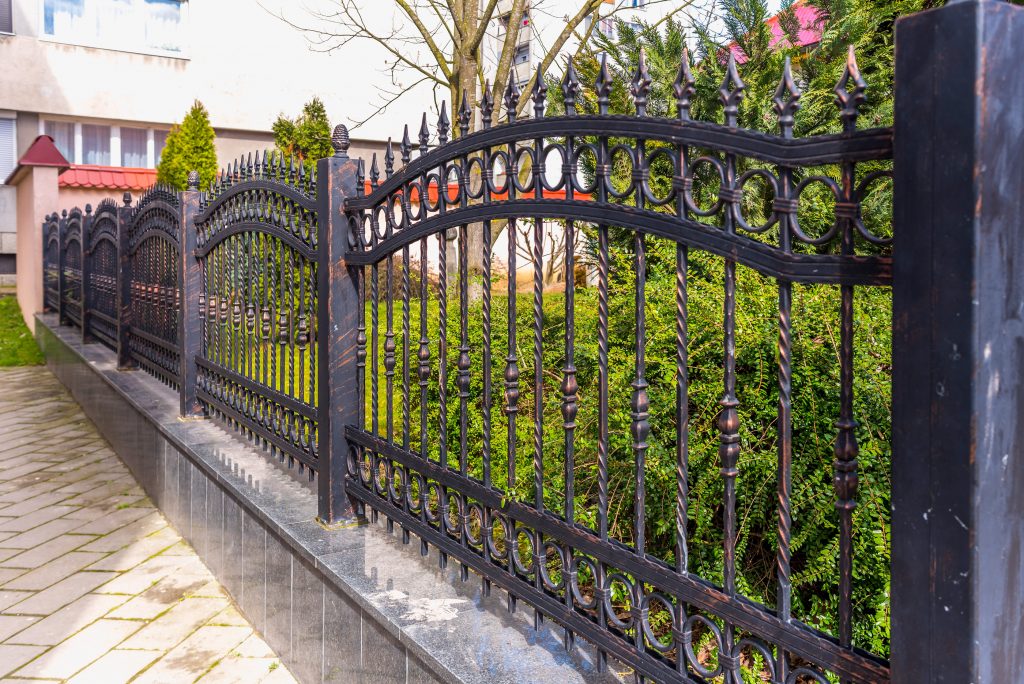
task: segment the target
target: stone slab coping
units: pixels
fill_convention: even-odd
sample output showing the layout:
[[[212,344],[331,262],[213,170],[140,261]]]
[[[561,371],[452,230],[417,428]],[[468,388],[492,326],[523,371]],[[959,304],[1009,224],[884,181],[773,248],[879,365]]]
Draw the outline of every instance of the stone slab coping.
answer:
[[[382,524],[360,524],[344,529],[326,530],[316,522],[317,502],[314,487],[273,462],[269,455],[211,420],[182,420],[178,414],[179,395],[143,371],[117,371],[115,354],[100,344],[82,344],[79,330],[58,325],[56,314],[37,314],[36,318],[154,426],[175,447],[282,541],[284,546],[315,569],[342,594],[356,603],[445,681],[460,683],[521,684],[528,682],[555,682],[559,684],[619,684],[627,670],[611,659],[604,673],[597,672],[594,649],[578,638],[571,654],[563,649],[562,630],[545,620],[539,632],[533,629],[533,609],[521,602],[515,614],[506,611],[507,593],[496,587],[485,597],[480,578],[471,572],[469,582],[460,581],[457,561],[450,561],[446,570],[440,570],[436,550],[423,558],[416,537],[406,546]]]

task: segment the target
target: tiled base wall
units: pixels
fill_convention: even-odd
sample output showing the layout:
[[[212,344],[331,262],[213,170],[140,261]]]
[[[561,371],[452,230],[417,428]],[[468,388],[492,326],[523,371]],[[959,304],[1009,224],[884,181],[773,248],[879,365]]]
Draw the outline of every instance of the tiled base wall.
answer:
[[[43,324],[36,331],[50,368],[65,385],[159,507],[194,548],[298,680],[308,682],[427,684],[444,680],[433,673],[390,632],[298,555],[231,493],[165,438],[154,424]]]

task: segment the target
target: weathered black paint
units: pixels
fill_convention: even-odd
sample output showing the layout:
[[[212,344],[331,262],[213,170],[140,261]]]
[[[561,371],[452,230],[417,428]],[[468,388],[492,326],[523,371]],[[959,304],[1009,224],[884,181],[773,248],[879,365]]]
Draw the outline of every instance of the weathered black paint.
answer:
[[[900,20],[897,29],[895,159],[895,204],[893,446],[892,672],[894,682],[995,683],[1024,681],[1024,405],[1024,119],[1024,82],[1021,78],[1024,9],[993,0],[969,0]]]
[[[200,354],[202,341],[200,328],[203,312],[199,304],[202,287],[201,269],[195,255],[197,236],[195,218],[199,212],[198,172],[189,173],[189,189],[180,194],[180,210],[179,291],[178,338],[180,358],[180,412],[183,417],[203,417],[204,411],[197,397],[197,368],[195,360]]]

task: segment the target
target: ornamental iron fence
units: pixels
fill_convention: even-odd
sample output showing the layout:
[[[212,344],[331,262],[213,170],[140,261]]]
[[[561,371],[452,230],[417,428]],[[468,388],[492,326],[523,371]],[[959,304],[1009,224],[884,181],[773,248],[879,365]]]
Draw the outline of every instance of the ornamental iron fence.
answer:
[[[982,379],[943,351],[952,309],[965,314],[963,349],[977,360],[991,301],[975,306],[958,295],[970,288],[940,276],[958,258],[961,276],[976,283],[1020,254],[1020,239],[1005,238],[996,252],[976,241],[939,258],[941,233],[911,218],[916,210],[951,230],[968,220],[975,234],[1007,227],[977,199],[1009,192],[1004,185],[963,188],[943,172],[936,149],[953,145],[979,168],[1010,165],[1009,148],[978,143],[1005,134],[1007,107],[972,110],[967,126],[956,119],[980,98],[1010,98],[999,77],[1011,71],[1020,50],[1005,39],[1022,14],[1008,4],[960,2],[899,22],[895,129],[857,127],[868,86],[851,51],[835,91],[837,133],[795,137],[793,127],[801,96],[787,61],[772,102],[778,133],[760,133],[738,126],[746,88],[733,56],[727,61],[718,122],[691,118],[695,83],[685,54],[673,86],[674,115],[651,115],[651,78],[643,54],[629,84],[634,114],[610,114],[613,79],[606,63],[586,96],[571,62],[559,86],[563,110],[551,116],[544,74],[526,96],[510,81],[500,105],[487,92],[475,110],[464,97],[452,123],[443,104],[433,128],[424,116],[415,143],[408,132],[379,159],[351,160],[346,127],[334,129],[334,155],[313,165],[266,153],[237,161],[201,192],[194,172],[184,193],[154,187],[132,208],[130,198],[48,217],[43,227],[45,303],[84,334],[117,350],[120,368],[139,366],[180,391],[182,415],[218,417],[317,483],[322,522],[381,517],[429,552],[507,593],[509,611],[522,602],[562,627],[567,650],[580,638],[633,670],[638,681],[738,683],[753,675],[782,684],[942,680],[946,673],[1015,672],[1011,661],[943,643],[961,627],[954,617],[936,614],[928,636],[910,621],[936,599],[921,588],[973,553],[970,537],[945,536],[954,523],[929,521],[937,485],[951,476],[932,470],[925,483],[911,471],[938,457],[963,479],[972,472],[951,445],[914,446],[912,436],[942,411],[947,390],[975,391]],[[795,422],[794,351],[804,312],[795,288],[835,291],[834,367],[813,413],[834,416],[827,480],[808,463],[822,454]],[[864,477],[883,482],[881,534],[887,535],[892,500],[892,663],[858,637],[855,585],[869,570],[858,565],[858,504]],[[857,423],[860,345],[859,292],[892,290],[893,394],[898,399],[890,427]],[[755,438],[773,446],[772,478],[758,485],[774,488],[773,527],[763,544],[772,575],[756,592],[737,565],[748,559],[740,503],[746,453]],[[774,406],[754,416],[742,403],[746,339],[770,325],[778,350],[758,371],[776,386]],[[796,561],[800,503],[825,498],[833,512],[819,523],[835,533],[827,556]],[[823,562],[835,596],[812,621],[794,609],[794,573]],[[693,549],[696,463],[707,464],[711,452],[719,482],[698,492],[720,536],[715,549]],[[900,79],[941,52],[936,34],[981,26],[963,39],[971,58],[925,68],[937,90]],[[980,499],[963,496],[949,514],[966,531],[979,523]],[[771,292],[771,315],[751,311],[743,288]],[[708,401],[706,366],[710,345],[716,347],[717,402]],[[952,210],[935,213],[942,187],[967,193]],[[908,112],[922,105],[932,112],[926,138]],[[986,565],[985,575],[1010,581],[1017,565]],[[971,616],[985,593],[971,589],[958,607]],[[1010,354],[998,368],[1018,373],[1022,362]],[[1019,194],[1024,173],[1014,161],[1012,192]],[[532,100],[532,117],[515,115],[522,97]],[[895,193],[896,218],[878,197]],[[649,493],[658,475],[673,486]],[[697,551],[717,566],[691,564]],[[993,290],[1021,286],[985,280]],[[694,437],[714,433],[714,448]],[[710,326],[707,301],[719,308]]]

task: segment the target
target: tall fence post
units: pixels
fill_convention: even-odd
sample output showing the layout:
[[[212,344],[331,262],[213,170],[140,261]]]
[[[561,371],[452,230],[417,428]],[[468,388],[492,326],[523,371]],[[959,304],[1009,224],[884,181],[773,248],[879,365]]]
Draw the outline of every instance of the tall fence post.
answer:
[[[67,209],[62,211],[58,224],[58,258],[57,262],[58,266],[57,308],[59,325],[66,325],[67,323],[64,300],[66,287],[65,268],[65,234],[67,222]]]
[[[132,195],[126,191],[123,195],[123,206],[118,208],[117,215],[118,274],[117,278],[116,307],[118,321],[117,330],[117,366],[119,370],[127,370],[135,367],[130,354],[128,337],[131,326],[131,266],[129,256],[129,244],[128,237],[132,211],[131,209]]]
[[[80,245],[81,249],[81,280],[80,285],[81,291],[80,295],[81,340],[83,344],[93,341],[92,336],[88,335],[89,323],[90,293],[89,281],[90,277],[90,261],[88,257],[88,241],[91,234],[93,220],[91,204],[86,204],[84,216],[82,216]]]
[[[953,0],[944,7],[900,19],[896,33],[896,49],[893,363],[892,678],[893,683],[1024,682],[1024,448],[1024,104],[1024,81],[1019,74],[1024,58],[1024,9],[996,0]]]
[[[47,215],[42,224],[42,255],[43,259],[42,278],[42,284],[43,302],[42,311],[46,313],[53,312],[48,304],[46,299],[48,274],[47,271],[47,259],[48,235],[47,226],[50,220],[50,215]]]
[[[180,195],[181,215],[180,229],[179,304],[179,318],[178,322],[180,353],[180,413],[182,417],[201,417],[205,414],[197,396],[197,374],[195,358],[201,353],[201,312],[199,302],[202,285],[200,266],[195,256],[197,241],[195,218],[199,211],[200,193],[198,189],[199,175],[197,171],[189,171],[187,190]]]
[[[352,507],[345,492],[344,483],[351,448],[344,432],[345,425],[357,424],[359,402],[356,354],[359,296],[359,270],[346,264],[345,256],[353,241],[353,232],[348,223],[344,210],[345,198],[356,195],[357,179],[357,161],[348,157],[350,141],[345,125],[337,125],[331,138],[335,155],[318,161],[317,196],[320,208],[318,214],[318,312],[317,341],[320,360],[318,371],[319,519],[328,526],[352,517]]]

